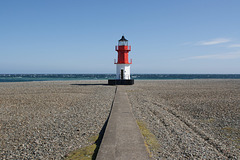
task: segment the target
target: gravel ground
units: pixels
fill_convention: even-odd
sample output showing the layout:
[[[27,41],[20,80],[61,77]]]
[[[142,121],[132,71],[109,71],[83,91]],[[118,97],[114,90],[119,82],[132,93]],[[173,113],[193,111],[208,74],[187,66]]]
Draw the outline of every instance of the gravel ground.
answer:
[[[66,81],[62,82],[32,82],[10,83],[0,83],[0,159],[63,159],[64,156],[75,149],[89,145],[88,142],[88,138],[98,134],[106,121],[110,111],[115,91],[115,86],[100,85],[108,82],[104,81]]]
[[[135,81],[135,85],[131,86],[126,86],[130,102],[136,119],[145,121],[150,129],[158,139],[160,146],[159,150],[154,152],[154,159],[240,159],[240,129],[239,125],[240,117],[240,80],[160,80],[158,81]],[[109,114],[115,91],[115,86],[100,85],[106,81],[68,81],[62,82],[32,82],[10,83],[0,83],[0,147],[0,159],[61,159],[72,150],[89,145],[88,138],[99,133],[105,122]]]
[[[128,87],[127,91],[131,105],[132,105],[134,114],[137,119],[145,121],[150,129],[157,138],[160,145],[159,150],[154,152],[154,159],[240,159],[240,127],[239,123],[240,119],[240,80],[169,80],[143,81],[138,80],[133,86],[126,86]]]

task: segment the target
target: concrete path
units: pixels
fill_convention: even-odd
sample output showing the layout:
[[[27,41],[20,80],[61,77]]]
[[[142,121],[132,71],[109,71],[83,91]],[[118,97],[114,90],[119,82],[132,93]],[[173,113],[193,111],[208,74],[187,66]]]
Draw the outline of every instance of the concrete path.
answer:
[[[136,121],[133,117],[132,111],[125,89],[128,86],[117,86],[117,89],[114,101],[113,106],[104,136],[96,159],[99,160],[145,160],[149,159],[149,157],[145,147],[143,138],[137,125]]]

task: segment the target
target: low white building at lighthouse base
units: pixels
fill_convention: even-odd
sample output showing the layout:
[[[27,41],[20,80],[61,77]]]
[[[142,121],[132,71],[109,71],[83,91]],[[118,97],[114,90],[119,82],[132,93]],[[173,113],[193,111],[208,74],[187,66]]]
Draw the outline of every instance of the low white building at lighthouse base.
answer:
[[[116,64],[116,79],[130,80],[130,64]]]

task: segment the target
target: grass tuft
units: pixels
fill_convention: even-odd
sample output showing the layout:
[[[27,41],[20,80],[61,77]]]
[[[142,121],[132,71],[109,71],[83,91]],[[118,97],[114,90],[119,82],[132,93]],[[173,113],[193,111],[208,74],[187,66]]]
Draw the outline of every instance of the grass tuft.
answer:
[[[74,151],[70,152],[66,158],[64,159],[67,160],[91,160],[96,158],[95,151],[97,148],[97,147],[96,143],[99,137],[100,136],[91,136],[93,137],[89,137],[89,139],[88,139],[90,143],[94,143],[92,145],[81,148]]]
[[[144,138],[144,142],[150,157],[154,156],[153,155],[153,152],[157,151],[160,147],[160,146],[154,134],[150,132],[150,131],[147,127],[146,123],[142,121],[137,120],[137,123],[141,132],[141,134],[142,134]]]

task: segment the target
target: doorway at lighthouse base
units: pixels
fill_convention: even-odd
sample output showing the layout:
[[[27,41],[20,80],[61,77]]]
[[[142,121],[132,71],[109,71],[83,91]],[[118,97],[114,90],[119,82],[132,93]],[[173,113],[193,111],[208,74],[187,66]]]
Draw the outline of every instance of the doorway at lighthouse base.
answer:
[[[130,64],[121,64],[117,63],[116,66],[116,79],[127,80],[131,79],[130,78]]]
[[[133,85],[134,83],[134,79],[130,79],[130,64],[116,63],[116,79],[112,79],[108,80],[108,84],[111,85]]]

